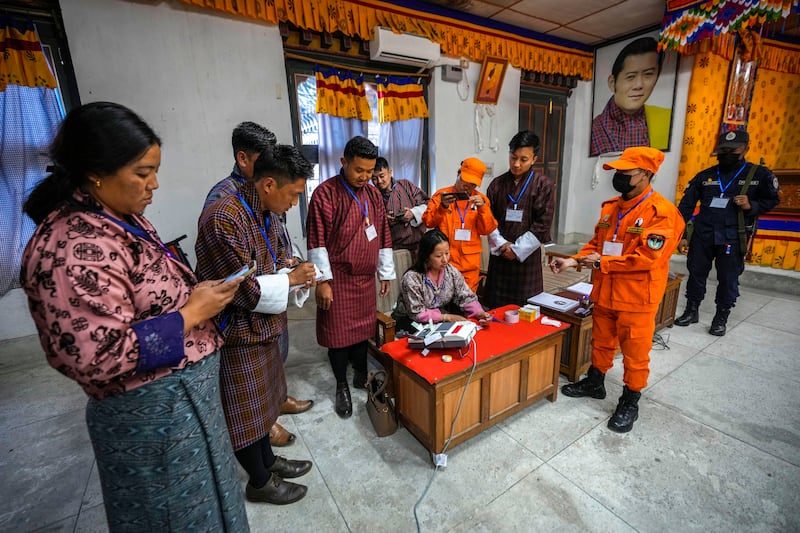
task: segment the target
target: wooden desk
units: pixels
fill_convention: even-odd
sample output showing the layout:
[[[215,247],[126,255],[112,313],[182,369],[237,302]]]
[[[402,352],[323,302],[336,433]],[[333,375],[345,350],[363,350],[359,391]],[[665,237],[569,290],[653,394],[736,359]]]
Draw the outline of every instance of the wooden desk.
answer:
[[[449,447],[461,443],[545,397],[550,401],[556,401],[558,389],[558,360],[565,330],[553,330],[543,336],[501,354],[479,362],[468,386]],[[383,359],[391,364],[397,411],[402,424],[431,452],[440,454],[450,434],[452,425],[471,367],[460,370],[431,384],[415,372],[388,354]],[[482,331],[475,337],[481,350],[480,338]],[[435,350],[428,357],[439,357]],[[498,324],[490,327],[498,328],[507,326]]]
[[[572,311],[564,313],[543,308],[542,312],[548,316],[567,323],[573,326],[566,332],[560,359],[560,372],[573,382],[586,372],[591,364],[591,338],[593,322],[592,317],[584,317],[577,315]],[[675,278],[668,281],[665,292],[655,318],[656,331],[673,325],[675,317],[681,283],[684,275],[678,274]],[[556,295],[578,300],[581,295],[570,291],[560,291]]]

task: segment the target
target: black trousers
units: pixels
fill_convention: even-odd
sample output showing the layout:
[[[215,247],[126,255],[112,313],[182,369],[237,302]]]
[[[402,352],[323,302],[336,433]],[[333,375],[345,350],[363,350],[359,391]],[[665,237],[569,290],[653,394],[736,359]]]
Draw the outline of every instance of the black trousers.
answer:
[[[328,355],[332,370],[336,379],[337,383],[347,382],[347,368],[348,362],[352,365],[353,369],[358,372],[366,373],[367,369],[367,340],[359,343],[342,348],[332,348],[328,350]]]
[[[686,298],[690,301],[701,302],[705,297],[707,279],[713,262],[716,267],[718,284],[715,301],[717,307],[728,308],[733,307],[739,295],[738,284],[738,278],[744,270],[744,262],[737,238],[729,244],[717,245],[706,242],[695,233],[692,237],[687,258],[687,268],[689,272],[689,277],[686,288]]]

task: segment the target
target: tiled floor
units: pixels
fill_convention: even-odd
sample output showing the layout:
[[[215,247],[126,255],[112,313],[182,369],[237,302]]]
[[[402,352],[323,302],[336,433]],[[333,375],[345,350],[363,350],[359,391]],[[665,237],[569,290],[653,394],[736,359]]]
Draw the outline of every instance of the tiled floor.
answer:
[[[305,414],[282,417],[281,422],[298,435],[298,442],[279,451],[291,458],[311,459],[316,467],[300,481],[310,486],[306,499],[285,507],[247,504],[252,531],[334,532],[367,531],[410,532],[419,528],[424,532],[467,531],[800,531],[800,297],[746,289],[731,316],[729,333],[720,339],[707,334],[714,303],[704,302],[700,324],[661,331],[670,349],[652,351],[651,380],[640,401],[640,417],[631,433],[619,436],[605,427],[622,388],[619,364],[608,374],[606,400],[573,399],[560,395],[556,403],[542,402],[449,451],[447,467],[434,473],[427,451],[403,428],[387,439],[375,437],[363,406],[364,391],[354,391],[355,413],[349,420],[340,420],[332,410],[333,380],[324,352],[316,345],[309,311],[293,312],[290,324],[292,347],[287,374],[292,395],[316,399],[317,405]],[[0,342],[0,531],[106,531],[102,500],[84,420],[84,398],[77,386],[47,366],[35,337]]]

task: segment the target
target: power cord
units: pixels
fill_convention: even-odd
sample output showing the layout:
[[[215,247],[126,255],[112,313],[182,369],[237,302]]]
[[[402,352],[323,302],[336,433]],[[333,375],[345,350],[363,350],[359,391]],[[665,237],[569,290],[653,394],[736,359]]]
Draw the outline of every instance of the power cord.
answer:
[[[662,335],[658,333],[654,333],[653,340],[653,349],[663,351],[670,350],[670,346],[668,344],[670,336],[667,334],[665,339]]]
[[[472,365],[470,373],[464,385],[460,399],[452,421],[450,434],[443,447],[442,451],[434,456],[434,469],[422,494],[415,504],[413,509],[416,524],[417,532],[421,533],[421,529],[418,514],[418,508],[426,496],[433,482],[436,473],[440,467],[446,467],[446,452],[454,436],[455,428],[456,423],[461,411],[466,392],[473,377],[477,364],[477,344],[474,339],[471,339],[472,351]],[[469,354],[469,348],[467,353],[462,355],[462,358]],[[461,355],[460,349],[459,354]]]

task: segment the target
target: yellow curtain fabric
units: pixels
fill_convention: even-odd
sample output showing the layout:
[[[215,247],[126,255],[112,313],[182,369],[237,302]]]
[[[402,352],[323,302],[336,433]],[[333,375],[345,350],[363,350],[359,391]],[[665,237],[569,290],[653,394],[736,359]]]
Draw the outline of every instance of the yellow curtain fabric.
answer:
[[[425,100],[422,86],[411,78],[395,77],[391,76],[387,78],[378,78],[378,122],[388,122],[418,118],[428,118],[429,114]]]
[[[748,159],[757,162],[762,156],[769,168],[776,169],[800,169],[800,96],[800,74],[790,74],[759,68],[757,72],[747,129],[751,139]]]
[[[704,52],[695,57],[688,95],[686,113],[686,119],[676,189],[676,201],[680,201],[687,184],[700,171],[718,163],[711,155],[719,135],[730,61],[710,52]]]
[[[57,86],[56,81],[45,58],[36,32],[32,23],[28,23],[24,26],[19,26],[6,19],[0,19],[0,83],[0,91],[5,91],[7,84],[30,87],[45,87],[54,90]]]
[[[387,27],[397,32],[407,32],[421,35],[440,45],[444,54],[455,57],[466,57],[476,62],[482,62],[486,54],[508,59],[512,66],[539,72],[576,76],[589,81],[592,77],[593,53],[521,37],[514,34],[407,8],[375,0],[181,0],[187,4],[261,20],[271,23],[288,22],[304,29],[332,33],[340,31],[346,35],[367,40],[371,38],[374,26]]]
[[[343,118],[352,118],[369,121],[373,118],[366,95],[362,77],[355,77],[351,72],[347,71],[341,73],[334,69],[324,70],[317,68],[315,74],[317,94],[316,112]]]

